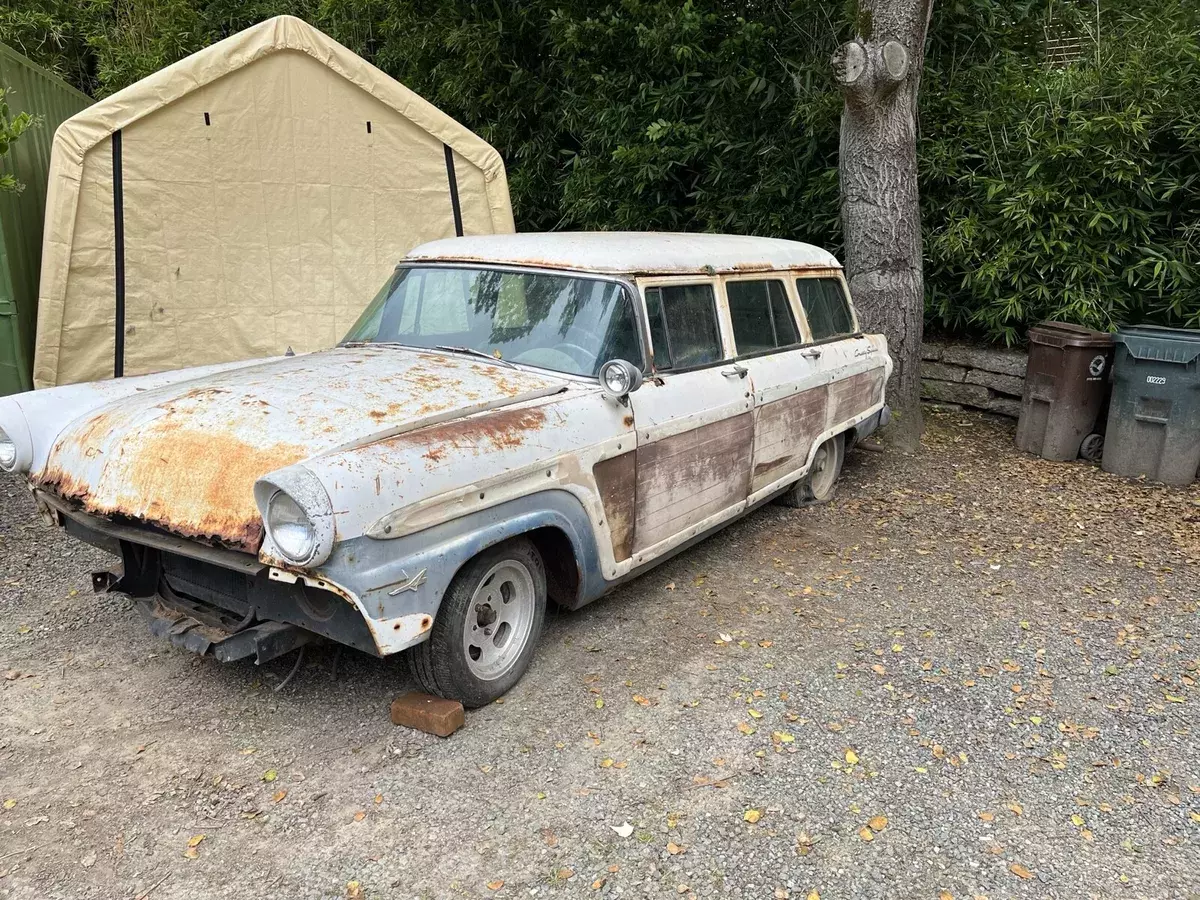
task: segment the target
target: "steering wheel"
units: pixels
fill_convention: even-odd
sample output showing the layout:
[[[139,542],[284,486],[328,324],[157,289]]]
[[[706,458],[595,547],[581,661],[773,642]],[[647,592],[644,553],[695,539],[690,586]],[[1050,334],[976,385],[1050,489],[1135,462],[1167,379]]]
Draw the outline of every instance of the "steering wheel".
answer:
[[[596,361],[595,353],[591,353],[581,346],[571,342],[563,342],[558,344],[553,348],[557,351],[562,352],[571,357],[582,369],[588,369],[594,366]]]

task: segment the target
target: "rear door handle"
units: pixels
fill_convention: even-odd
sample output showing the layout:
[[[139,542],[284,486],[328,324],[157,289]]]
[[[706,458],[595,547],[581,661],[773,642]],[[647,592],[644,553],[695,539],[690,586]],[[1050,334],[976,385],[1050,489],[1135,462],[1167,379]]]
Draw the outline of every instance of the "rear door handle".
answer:
[[[801,355],[806,358],[813,359],[819,359],[822,355],[822,350],[815,348],[809,348],[811,349],[802,350]]]
[[[741,378],[745,378],[748,373],[748,369],[734,362],[732,368],[722,370],[722,375],[728,378],[738,377]]]

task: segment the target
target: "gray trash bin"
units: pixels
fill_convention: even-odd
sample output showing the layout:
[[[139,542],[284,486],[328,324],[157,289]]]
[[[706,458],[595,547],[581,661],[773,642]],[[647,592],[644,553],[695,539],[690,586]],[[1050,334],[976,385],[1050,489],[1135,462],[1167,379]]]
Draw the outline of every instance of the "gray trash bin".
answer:
[[[1200,465],[1200,331],[1150,326],[1122,328],[1117,332],[1113,390],[1102,463],[1103,470],[1122,475],[1139,475],[1170,484],[1187,485],[1196,479]]]

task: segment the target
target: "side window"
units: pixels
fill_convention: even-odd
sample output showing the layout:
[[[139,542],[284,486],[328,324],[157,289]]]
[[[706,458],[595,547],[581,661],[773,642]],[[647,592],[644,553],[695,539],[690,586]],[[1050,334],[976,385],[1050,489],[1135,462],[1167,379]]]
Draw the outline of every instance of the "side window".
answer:
[[[790,309],[784,283],[778,280],[734,281],[725,283],[738,355],[768,351],[798,343],[799,339],[795,321]]]
[[[657,370],[664,370],[694,367],[718,361],[723,358],[714,292],[711,285],[668,286],[647,288],[645,292]]]
[[[815,341],[853,334],[854,328],[852,315],[840,282],[836,279],[822,278],[799,278],[796,283],[799,296],[807,317]]]

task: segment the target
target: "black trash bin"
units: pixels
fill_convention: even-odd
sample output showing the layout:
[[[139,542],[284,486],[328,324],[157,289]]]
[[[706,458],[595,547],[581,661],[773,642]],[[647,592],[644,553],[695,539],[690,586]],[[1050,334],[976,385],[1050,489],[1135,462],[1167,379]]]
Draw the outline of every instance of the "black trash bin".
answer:
[[[1145,475],[1150,479],[1176,485],[1188,485],[1197,478],[1200,467],[1200,331],[1152,326],[1136,326],[1118,330],[1113,392],[1102,464],[1103,470],[1122,475]]]
[[[1114,342],[1110,334],[1067,323],[1050,321],[1034,326],[1029,333],[1030,348],[1016,439],[1018,448],[1050,460],[1067,461],[1077,459],[1085,438],[1094,433],[1106,396]]]

